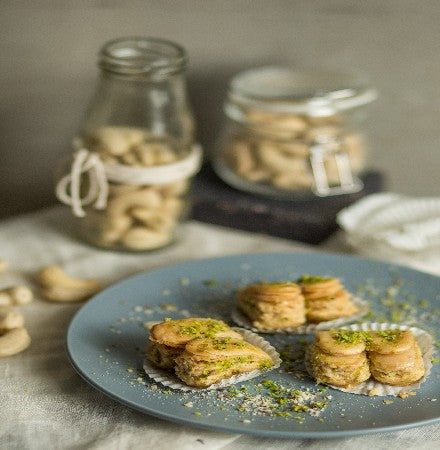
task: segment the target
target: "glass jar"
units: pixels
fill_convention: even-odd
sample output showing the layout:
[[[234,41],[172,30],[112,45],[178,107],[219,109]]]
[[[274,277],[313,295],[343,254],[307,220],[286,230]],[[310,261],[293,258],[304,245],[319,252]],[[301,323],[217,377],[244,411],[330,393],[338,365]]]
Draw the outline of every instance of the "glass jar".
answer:
[[[188,195],[192,178],[200,167],[201,150],[194,142],[194,122],[187,95],[184,73],[187,61],[185,50],[177,44],[165,40],[136,37],[111,41],[105,44],[99,54],[100,80],[79,134],[75,139],[73,159],[68,172],[57,185],[57,196],[63,202],[71,205],[75,216],[79,236],[87,242],[100,247],[116,250],[143,251],[160,248],[172,242],[176,236],[178,225],[190,211]]]
[[[376,91],[367,85],[363,79],[352,74],[326,71],[297,72],[286,67],[263,67],[242,72],[231,80],[224,108],[227,122],[219,138],[216,150],[212,157],[213,166],[218,175],[227,183],[239,189],[281,199],[295,199],[315,196],[325,196],[356,192],[363,188],[359,175],[366,166],[365,140],[359,126],[365,116],[366,106],[376,98]]]

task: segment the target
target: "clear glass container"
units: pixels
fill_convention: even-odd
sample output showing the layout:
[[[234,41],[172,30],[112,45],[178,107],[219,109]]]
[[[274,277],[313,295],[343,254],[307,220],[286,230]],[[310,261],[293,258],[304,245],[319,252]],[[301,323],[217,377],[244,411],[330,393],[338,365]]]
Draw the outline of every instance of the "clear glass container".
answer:
[[[360,76],[342,72],[316,71],[300,72],[284,67],[263,67],[242,72],[231,80],[224,108],[226,123],[222,131],[212,158],[213,167],[219,176],[230,185],[239,189],[281,199],[293,199],[351,193],[361,190],[363,185],[359,175],[366,167],[367,155],[364,135],[361,125],[366,115],[366,108],[378,95]]]
[[[183,48],[174,43],[159,39],[136,37],[111,41],[105,44],[99,54],[100,79],[79,134],[74,141],[75,151],[71,168],[68,190],[71,198],[75,190],[73,166],[78,163],[79,155],[85,154],[79,182],[81,203],[75,214],[78,234],[81,238],[91,244],[112,250],[145,251],[159,248],[174,242],[178,226],[189,212],[189,193],[191,180],[198,168],[199,153],[194,156],[194,122],[187,95],[185,72],[187,57]],[[87,170],[88,161],[92,171],[101,165],[104,169],[106,182],[103,187],[105,200],[94,203],[97,183],[103,178],[101,169],[92,181]]]

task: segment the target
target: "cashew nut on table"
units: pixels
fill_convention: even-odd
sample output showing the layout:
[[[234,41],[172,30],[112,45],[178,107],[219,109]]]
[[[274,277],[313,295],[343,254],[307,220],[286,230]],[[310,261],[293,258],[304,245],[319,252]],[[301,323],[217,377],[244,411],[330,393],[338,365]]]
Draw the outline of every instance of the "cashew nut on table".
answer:
[[[19,306],[28,304],[32,301],[34,297],[33,293],[31,289],[25,286],[13,286],[0,290],[0,306],[10,306],[15,305]]]
[[[30,345],[31,339],[25,327],[24,329],[24,319],[21,313],[9,308],[0,308],[0,357],[5,357],[14,355],[26,349]]]
[[[42,288],[42,293],[45,299],[50,301],[65,302],[72,302],[85,300],[102,289],[101,283],[95,279],[84,279],[74,278],[65,273],[59,266],[47,266],[42,268],[38,274],[38,281]]]

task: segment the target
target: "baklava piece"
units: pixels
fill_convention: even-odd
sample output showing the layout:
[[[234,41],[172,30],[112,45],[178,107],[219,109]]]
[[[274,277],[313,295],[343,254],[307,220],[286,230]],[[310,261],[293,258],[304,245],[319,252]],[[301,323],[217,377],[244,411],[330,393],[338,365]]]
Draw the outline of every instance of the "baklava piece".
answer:
[[[238,309],[244,313],[251,321],[254,327],[267,331],[299,326],[306,322],[305,300],[297,283],[289,282],[275,282],[271,283],[266,282],[250,285],[238,291],[237,295],[238,305]]]
[[[199,337],[210,338],[232,338],[236,340],[243,340],[242,336],[230,328],[225,322],[208,318],[187,318],[189,319],[173,320],[169,319],[153,326],[151,330],[149,339],[150,341],[147,347],[147,355],[150,361],[159,367],[166,369],[172,369],[175,365],[175,360],[184,350],[187,343],[192,340]]]
[[[337,278],[327,278],[316,276],[304,275],[298,281],[305,299],[307,312],[307,321],[313,323],[328,321],[343,317],[349,317],[358,311],[357,307],[352,303],[350,294],[344,288]]]
[[[409,385],[419,380],[424,376],[425,370],[423,360],[421,355],[421,351],[411,331],[393,330],[385,330],[370,333],[371,339],[369,354],[370,364],[370,369],[373,377],[378,381],[385,384],[400,386],[404,386]]]
[[[195,339],[186,344],[185,349],[175,360],[176,365],[175,370],[177,377],[190,386],[204,388],[236,375],[271,367],[274,363],[269,355],[259,348],[254,346],[247,342],[229,337],[222,337],[213,339],[199,338]]]
[[[315,341],[312,345],[310,355],[310,359],[312,374],[316,381],[339,387],[350,388],[359,384],[371,377],[366,352],[366,333],[357,331],[341,330],[333,330],[331,331],[319,331],[316,335]]]

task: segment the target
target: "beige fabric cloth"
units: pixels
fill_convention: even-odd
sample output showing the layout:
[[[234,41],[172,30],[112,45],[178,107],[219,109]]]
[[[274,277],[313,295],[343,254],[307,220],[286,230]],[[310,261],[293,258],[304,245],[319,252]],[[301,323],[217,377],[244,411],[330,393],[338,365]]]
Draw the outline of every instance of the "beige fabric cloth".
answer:
[[[107,449],[212,449],[295,448],[305,446],[314,449],[334,448],[345,449],[373,447],[377,449],[393,448],[398,445],[406,449],[440,447],[440,424],[394,433],[333,440],[297,440],[265,439],[249,436],[201,430],[164,421],[134,411],[110,399],[94,389],[81,379],[69,364],[64,349],[65,334],[69,321],[80,305],[67,305],[47,303],[38,298],[33,303],[22,308],[32,340],[31,347],[23,353],[13,357],[0,359],[0,449],[63,449],[68,448]],[[290,241],[193,222],[185,226],[185,236],[181,242],[174,246],[155,253],[139,255],[119,254],[97,250],[82,244],[70,237],[70,213],[67,208],[58,207],[19,217],[0,223],[0,257],[9,261],[11,271],[0,276],[0,287],[19,282],[32,285],[32,276],[39,267],[48,264],[61,264],[70,274],[87,277],[92,274],[106,283],[111,283],[130,274],[190,259],[231,254],[272,251],[290,252],[307,249],[307,247]]]

